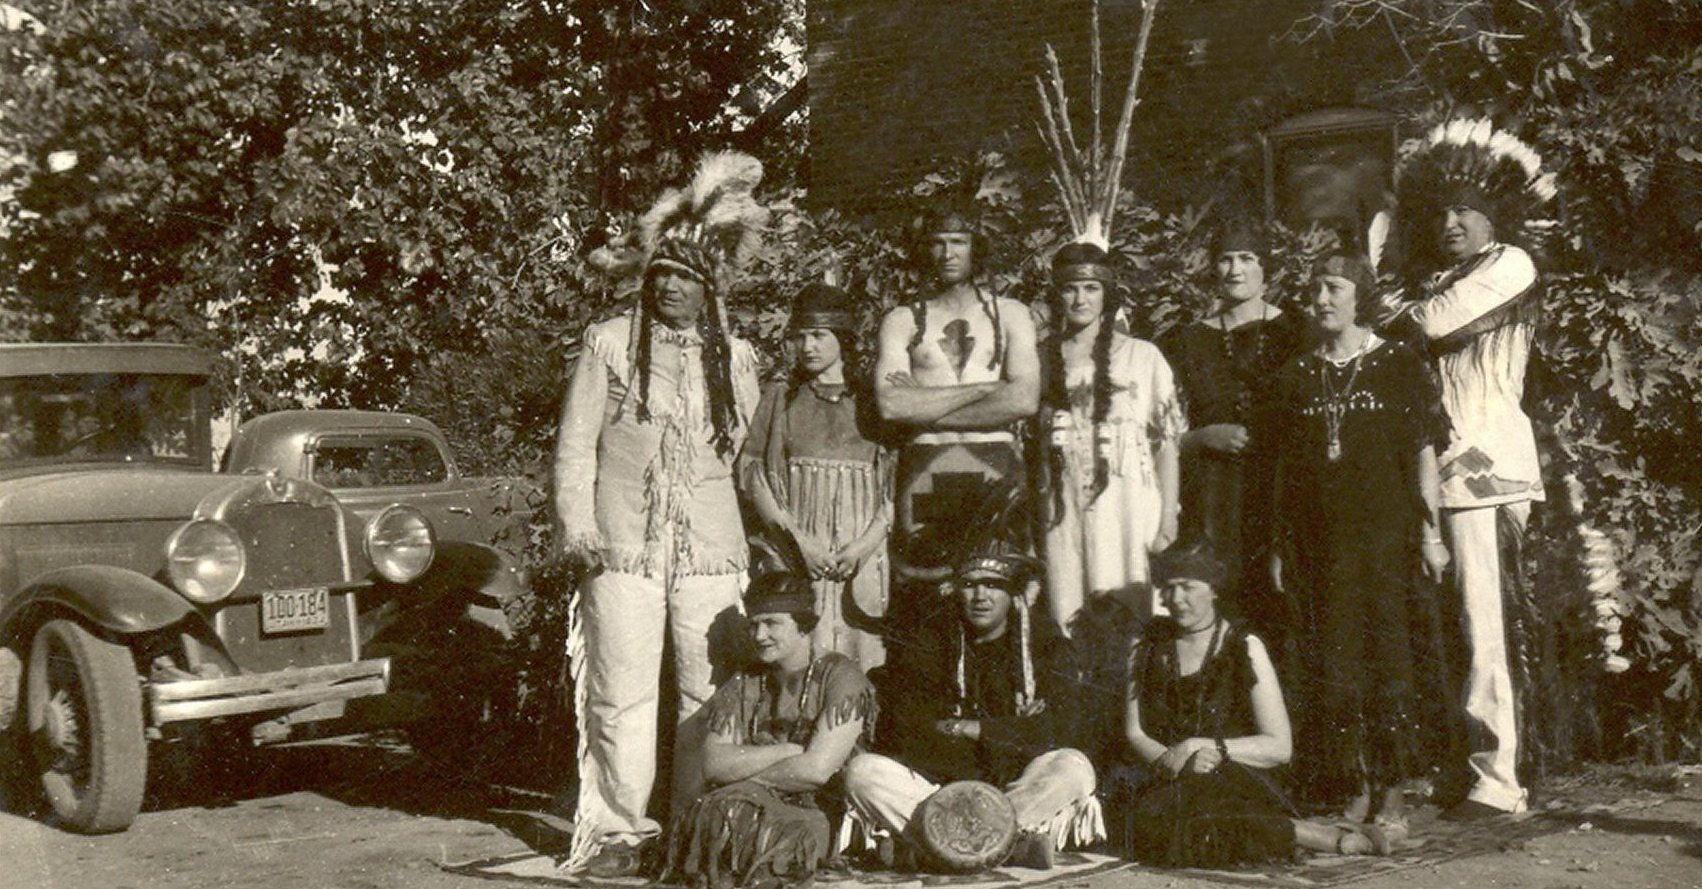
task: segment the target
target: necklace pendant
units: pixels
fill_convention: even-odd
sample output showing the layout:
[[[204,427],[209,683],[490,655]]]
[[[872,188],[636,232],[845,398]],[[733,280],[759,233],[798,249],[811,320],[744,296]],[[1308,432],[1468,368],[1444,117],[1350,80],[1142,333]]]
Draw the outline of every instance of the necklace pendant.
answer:
[[[1342,455],[1342,448],[1339,436],[1332,433],[1329,438],[1327,443],[1326,454],[1329,461],[1336,462],[1340,460]]]

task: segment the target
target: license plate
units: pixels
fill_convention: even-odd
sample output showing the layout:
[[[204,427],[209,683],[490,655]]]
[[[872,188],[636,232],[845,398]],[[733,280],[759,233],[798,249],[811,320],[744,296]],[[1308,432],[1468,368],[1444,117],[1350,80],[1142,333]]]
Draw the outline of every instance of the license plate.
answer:
[[[316,588],[262,593],[262,631],[270,634],[323,629],[328,626],[328,588]]]

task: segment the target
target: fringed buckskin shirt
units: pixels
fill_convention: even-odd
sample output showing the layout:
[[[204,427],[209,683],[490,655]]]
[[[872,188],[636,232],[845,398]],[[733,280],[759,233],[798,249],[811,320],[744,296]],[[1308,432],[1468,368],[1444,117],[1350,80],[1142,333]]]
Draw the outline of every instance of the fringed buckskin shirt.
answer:
[[[564,524],[564,546],[599,551],[607,570],[665,580],[681,576],[733,574],[746,569],[747,550],[732,468],[759,396],[756,354],[746,340],[727,336],[738,425],[732,430],[734,450],[724,458],[716,452],[708,409],[701,334],[694,330],[681,331],[656,322],[651,329],[651,370],[647,420],[640,420],[639,375],[627,353],[634,316],[629,313],[588,327],[565,401],[555,466],[557,512]]]

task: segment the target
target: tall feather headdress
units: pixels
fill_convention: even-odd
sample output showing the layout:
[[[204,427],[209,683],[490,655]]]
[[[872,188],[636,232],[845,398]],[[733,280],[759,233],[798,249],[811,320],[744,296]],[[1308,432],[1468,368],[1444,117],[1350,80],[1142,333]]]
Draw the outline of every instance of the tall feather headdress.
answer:
[[[1465,203],[1492,219],[1497,240],[1528,247],[1536,244],[1555,223],[1543,211],[1556,194],[1554,174],[1543,172],[1539,154],[1511,133],[1497,129],[1489,118],[1452,120],[1432,128],[1419,151],[1407,159],[1399,171],[1397,194],[1399,243],[1405,249],[1406,273],[1414,279],[1452,264],[1441,254],[1437,233],[1446,208]]]
[[[1047,72],[1035,78],[1042,116],[1038,129],[1052,156],[1051,178],[1058,189],[1075,242],[1091,244],[1109,252],[1116,209],[1134,112],[1138,104],[1138,89],[1158,0],[1144,0],[1128,83],[1112,142],[1105,142],[1102,111],[1102,51],[1099,2],[1092,3],[1091,38],[1090,104],[1092,122],[1091,141],[1083,148],[1076,138],[1058,55],[1049,44],[1046,49]]]
[[[736,150],[704,154],[688,184],[668,190],[639,218],[634,230],[596,250],[589,259],[592,266],[617,279],[630,279],[658,265],[679,269],[706,282],[723,330],[727,330],[724,301],[714,297],[726,291],[741,266],[759,246],[770,212],[753,194],[764,173],[760,160]],[[639,325],[633,325],[635,342]]]

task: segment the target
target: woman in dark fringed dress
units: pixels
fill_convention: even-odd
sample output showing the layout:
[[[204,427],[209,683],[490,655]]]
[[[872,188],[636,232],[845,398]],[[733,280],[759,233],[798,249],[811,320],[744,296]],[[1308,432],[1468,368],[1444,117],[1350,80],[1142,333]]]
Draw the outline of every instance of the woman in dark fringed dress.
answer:
[[[1241,612],[1274,647],[1283,663],[1290,621],[1289,606],[1270,592],[1267,577],[1271,483],[1278,444],[1268,429],[1271,378],[1304,345],[1304,323],[1266,300],[1266,243],[1262,231],[1249,223],[1226,226],[1213,246],[1220,301],[1212,315],[1174,329],[1157,342],[1174,371],[1189,430],[1181,437],[1179,540],[1209,540],[1228,565],[1230,587],[1236,590]]]
[[[1320,259],[1314,271],[1313,310],[1318,346],[1293,360],[1276,380],[1284,448],[1279,464],[1274,548],[1282,557],[1282,585],[1299,605],[1300,731],[1305,741],[1296,764],[1307,801],[1340,808],[1351,821],[1375,820],[1387,833],[1406,830],[1400,783],[1424,775],[1440,760],[1448,722],[1448,689],[1435,588],[1445,574],[1448,556],[1440,535],[1437,454],[1447,443],[1449,424],[1442,410],[1439,388],[1426,361],[1406,346],[1381,340],[1358,322],[1356,305],[1375,287],[1374,273],[1364,258],[1338,252]]]
[[[762,667],[741,672],[723,684],[705,706],[709,735],[705,757],[706,779],[727,782],[704,794],[672,822],[662,880],[704,889],[772,889],[806,883],[834,851],[831,819],[843,812],[841,770],[848,757],[866,748],[876,713],[874,689],[851,659],[835,652],[816,655],[809,637],[816,624],[815,596],[806,577],[775,572],[754,580],[746,601],[751,631]]]
[[[1244,627],[1218,614],[1216,588],[1225,581],[1225,568],[1206,545],[1196,544],[1159,554],[1154,567],[1170,617],[1153,621],[1131,656],[1126,733],[1138,763],[1112,795],[1126,810],[1112,821],[1121,827],[1118,851],[1148,865],[1220,868],[1291,859],[1299,848],[1348,854],[1388,854],[1389,841],[1376,826],[1332,827],[1301,821],[1281,789],[1281,769],[1289,760],[1292,747],[1289,724],[1276,674],[1264,644]]]

